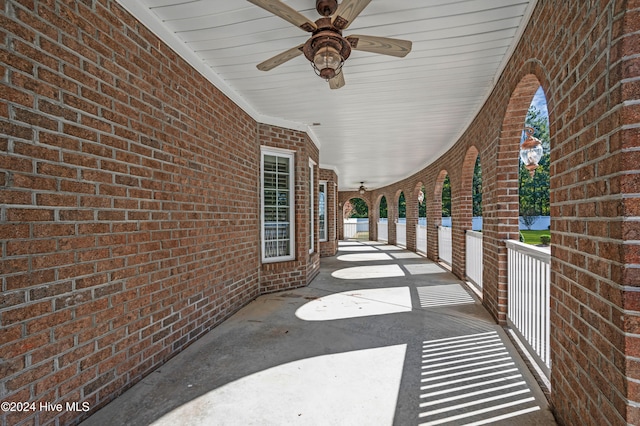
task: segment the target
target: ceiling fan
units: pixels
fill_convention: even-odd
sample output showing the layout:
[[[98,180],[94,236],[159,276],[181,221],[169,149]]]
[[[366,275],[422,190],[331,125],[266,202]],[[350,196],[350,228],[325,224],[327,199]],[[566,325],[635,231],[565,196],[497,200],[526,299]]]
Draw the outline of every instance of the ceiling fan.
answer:
[[[342,36],[342,30],[346,29],[368,4],[372,0],[344,0],[338,5],[337,0],[316,0],[316,9],[322,17],[314,22],[280,0],[247,0],[251,3],[262,8],[312,34],[309,40],[305,43],[285,51],[257,65],[258,70],[268,71],[302,54],[310,61],[316,73],[322,78],[328,81],[331,89],[337,89],[343,87],[345,83],[342,67],[345,60],[351,55],[351,49],[404,58],[411,50],[412,42],[398,39],[361,35]]]

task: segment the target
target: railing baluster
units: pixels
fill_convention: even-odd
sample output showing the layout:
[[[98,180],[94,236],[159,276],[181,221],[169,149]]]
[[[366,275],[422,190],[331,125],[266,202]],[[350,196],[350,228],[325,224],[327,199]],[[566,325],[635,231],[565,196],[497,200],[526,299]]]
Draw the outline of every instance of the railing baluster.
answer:
[[[421,253],[426,254],[427,252],[427,229],[426,225],[416,224],[416,250]]]
[[[482,233],[474,231],[467,231],[465,236],[466,242],[466,273],[467,279],[481,289],[482,287],[483,261],[482,260],[483,255],[482,240]]]
[[[507,315],[508,323],[524,342],[543,371],[548,377],[550,370],[549,336],[550,332],[549,307],[550,265],[550,253],[542,249],[515,241],[510,240],[506,242],[508,250],[508,302]]]
[[[378,241],[384,242],[388,242],[388,223],[386,219],[384,220],[379,220],[377,224],[378,234]]]
[[[396,223],[396,245],[404,247],[406,247],[406,223]]]
[[[439,247],[438,255],[441,261],[450,266],[452,265],[452,239],[451,228],[447,227],[439,226],[438,229],[438,249]]]

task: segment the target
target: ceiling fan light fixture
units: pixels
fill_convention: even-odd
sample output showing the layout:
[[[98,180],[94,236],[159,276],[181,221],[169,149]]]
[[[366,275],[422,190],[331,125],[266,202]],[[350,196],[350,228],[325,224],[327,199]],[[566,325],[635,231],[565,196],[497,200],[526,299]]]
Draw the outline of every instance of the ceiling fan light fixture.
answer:
[[[338,51],[338,50],[331,46],[327,45],[319,48],[317,52],[315,53],[312,64],[314,69],[319,76],[326,80],[328,80],[336,76],[340,71],[344,63],[344,60]]]
[[[526,139],[520,144],[520,158],[523,163],[529,172],[531,177],[533,177],[540,161],[543,156],[544,152],[541,141],[533,136],[535,130],[531,127],[525,127]]]
[[[366,189],[363,184],[363,182],[361,182],[361,184],[358,191],[359,191],[360,195],[364,195],[366,191]]]

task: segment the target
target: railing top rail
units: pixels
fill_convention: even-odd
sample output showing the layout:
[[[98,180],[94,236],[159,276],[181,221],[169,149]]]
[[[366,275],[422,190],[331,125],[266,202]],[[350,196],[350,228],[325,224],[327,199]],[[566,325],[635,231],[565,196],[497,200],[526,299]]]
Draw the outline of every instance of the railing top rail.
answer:
[[[521,253],[523,253],[540,260],[540,261],[550,264],[551,255],[548,251],[529,244],[522,243],[518,241],[514,240],[505,240],[506,245],[508,249],[511,249]]]
[[[483,236],[482,232],[478,231],[468,230],[464,232],[467,234],[465,235],[467,235],[474,238],[482,239]]]

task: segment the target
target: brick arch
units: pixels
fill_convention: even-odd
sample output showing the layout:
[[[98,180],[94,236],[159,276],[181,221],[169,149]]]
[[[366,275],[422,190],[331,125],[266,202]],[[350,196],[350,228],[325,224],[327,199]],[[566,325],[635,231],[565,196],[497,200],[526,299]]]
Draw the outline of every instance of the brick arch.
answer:
[[[442,222],[442,191],[445,178],[449,175],[448,171],[445,168],[438,173],[435,184],[434,189],[433,195],[432,202],[427,204],[427,214],[429,218],[430,206],[434,213],[437,211],[437,219],[434,223],[435,226],[439,226]]]
[[[441,169],[437,174],[435,178],[435,182],[433,189],[432,197],[427,197],[427,221],[428,225],[427,230],[427,237],[428,257],[434,260],[438,260],[439,256],[438,243],[439,243],[438,234],[438,228],[442,223],[442,191],[444,180],[449,174],[446,169]]]
[[[375,203],[375,208],[377,212],[377,213],[379,217],[379,213],[382,199],[385,198],[387,201],[387,206],[388,204],[388,197],[386,196],[387,195],[383,193],[378,195],[377,195]]]
[[[418,252],[417,227],[419,219],[419,202],[418,200],[419,194],[424,184],[421,179],[415,184],[410,198],[411,202],[407,202],[407,249]],[[423,202],[426,202],[426,187],[425,187],[424,200]],[[426,251],[426,247],[420,247],[422,251]]]
[[[405,200],[406,198],[406,193],[401,187],[394,192],[391,202],[389,197],[387,197],[388,219],[388,240],[389,244],[397,244],[396,229],[395,223],[399,217],[399,202],[400,194],[404,192],[405,194]]]
[[[373,210],[370,210],[369,219],[370,217],[370,239],[376,241],[379,239],[378,230],[377,224],[380,218],[380,210],[381,202],[383,198],[388,199],[384,193],[380,193],[375,197],[375,201],[373,203],[374,206]],[[388,228],[388,221],[387,226]],[[387,203],[388,206],[388,200]]]
[[[396,208],[399,204],[399,199],[401,194],[404,193],[406,198],[406,191],[405,191],[402,189],[397,189],[394,195],[394,202],[396,206]]]
[[[418,204],[419,204],[418,200],[419,194],[423,186],[425,186],[425,190],[424,197],[426,203],[427,197],[426,190],[427,192],[426,186],[423,181],[419,180],[415,185],[411,196],[411,200],[412,211],[415,210],[415,214],[416,222],[419,215],[419,209]]]
[[[346,202],[351,200],[352,199],[359,199],[365,202],[366,205],[368,210],[368,216],[371,216],[371,205],[370,201],[368,197],[360,196],[357,192],[357,195],[353,195],[345,199],[343,203],[342,204],[342,208],[343,218],[344,216],[346,206]]]
[[[456,191],[456,210],[462,214],[457,215],[459,226],[465,230],[471,229],[471,221],[473,214],[473,194],[472,187],[476,161],[479,155],[479,150],[473,145],[468,148],[463,160],[461,174],[459,191]]]
[[[404,193],[405,195],[405,201],[406,199],[406,192],[402,189],[397,189],[394,194],[393,197],[392,205],[393,209],[393,217],[394,221],[398,219],[399,217],[399,203],[400,195]],[[388,198],[387,200],[388,210],[390,206]]]
[[[426,187],[425,183],[421,180],[419,180],[415,185],[414,189],[413,193],[414,191],[415,200],[417,201],[419,193],[423,186],[425,187],[425,192],[424,196],[426,201],[427,196],[426,191]]]
[[[492,202],[485,203],[483,211],[483,232],[490,244],[484,244],[485,258],[492,260],[485,262],[484,276],[485,282],[497,283],[484,288],[484,298],[486,306],[496,315],[499,322],[504,324],[506,320],[507,306],[507,251],[504,241],[508,239],[519,239],[519,204],[518,191],[519,145],[528,109],[535,93],[540,86],[540,81],[535,74],[526,73],[519,81],[512,92],[505,110],[497,143],[497,149],[495,161],[495,173],[491,174],[483,188],[483,194],[486,187]],[[522,68],[529,70],[536,67],[538,73],[542,74],[537,61],[530,61]]]
[[[337,224],[338,234],[338,239],[343,241],[344,237],[344,210],[346,202],[353,198],[357,198],[362,199],[366,203],[369,213],[369,217],[371,217],[371,192],[368,191],[361,195],[358,191],[340,191],[338,194],[338,201],[339,207],[340,217]],[[371,221],[369,221],[369,231],[371,236]]]
[[[472,187],[475,163],[480,151],[473,145],[467,149],[461,165],[461,173],[457,174],[457,179],[450,177],[451,182],[452,200],[451,212],[452,218],[452,245],[458,249],[452,251],[452,271],[457,277],[464,278],[466,275],[466,231],[472,229],[473,201]]]

